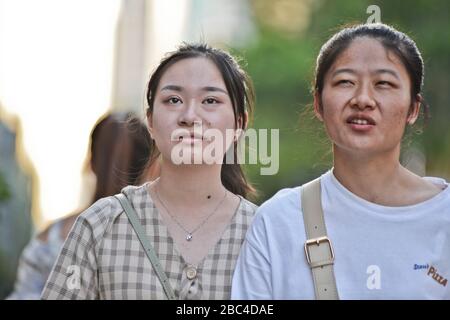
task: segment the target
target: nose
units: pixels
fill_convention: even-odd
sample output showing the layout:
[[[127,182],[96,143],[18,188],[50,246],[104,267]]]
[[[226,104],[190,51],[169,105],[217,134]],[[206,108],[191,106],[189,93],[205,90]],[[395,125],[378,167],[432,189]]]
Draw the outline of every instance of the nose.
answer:
[[[192,101],[191,103],[185,104],[185,106],[180,114],[178,121],[178,125],[182,127],[191,127],[202,123],[202,120],[198,112],[196,104]]]
[[[376,101],[374,100],[370,86],[367,84],[363,84],[356,90],[355,94],[351,100],[350,99],[350,103],[353,108],[357,108],[363,110],[367,108],[371,109],[375,108],[376,104]]]

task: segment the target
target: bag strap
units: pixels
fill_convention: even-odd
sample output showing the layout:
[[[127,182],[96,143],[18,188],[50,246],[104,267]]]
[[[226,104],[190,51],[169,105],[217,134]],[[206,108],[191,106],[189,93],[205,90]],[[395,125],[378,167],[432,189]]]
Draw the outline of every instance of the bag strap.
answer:
[[[307,240],[304,245],[307,261],[310,266],[312,273],[315,290],[316,299],[321,300],[339,300],[333,268],[334,260],[334,253],[331,242],[327,235],[322,206],[321,201],[321,188],[320,177],[314,180],[305,184],[301,188],[301,199],[303,216]]]
[[[142,226],[138,220],[138,218],[135,212],[127,198],[124,194],[121,193],[114,196],[119,200],[119,201],[125,212],[131,224],[139,239],[141,244],[145,251],[156,273],[168,299],[169,300],[176,300],[176,297],[168,279],[153,248],[149,239],[146,235],[144,230]]]

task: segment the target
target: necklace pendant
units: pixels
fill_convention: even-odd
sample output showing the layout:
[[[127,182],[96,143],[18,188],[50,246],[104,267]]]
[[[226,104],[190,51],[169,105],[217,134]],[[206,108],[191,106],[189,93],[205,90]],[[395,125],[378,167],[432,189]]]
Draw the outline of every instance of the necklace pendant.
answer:
[[[187,242],[188,241],[191,241],[192,239],[192,234],[190,233],[188,233],[186,237]]]

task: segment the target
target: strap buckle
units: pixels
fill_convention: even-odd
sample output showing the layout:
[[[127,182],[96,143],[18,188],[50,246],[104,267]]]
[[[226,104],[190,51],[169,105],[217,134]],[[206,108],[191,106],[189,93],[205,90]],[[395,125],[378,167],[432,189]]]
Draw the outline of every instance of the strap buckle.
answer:
[[[326,236],[322,236],[324,237],[312,238],[314,239],[309,239],[305,242],[304,247],[305,252],[307,261],[311,268],[312,268],[325,265],[333,264],[335,258],[333,248],[330,239]],[[320,261],[316,261],[312,262],[311,259],[310,250],[310,246],[311,246],[315,245],[320,246],[321,243],[327,243],[329,248],[330,255],[329,259],[322,260]]]

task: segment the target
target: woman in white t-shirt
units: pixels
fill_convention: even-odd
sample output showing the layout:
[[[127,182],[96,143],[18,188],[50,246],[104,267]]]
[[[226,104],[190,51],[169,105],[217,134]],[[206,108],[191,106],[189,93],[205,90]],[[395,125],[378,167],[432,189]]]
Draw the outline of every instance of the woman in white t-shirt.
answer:
[[[419,177],[401,165],[399,160],[401,141],[406,127],[416,122],[423,99],[421,95],[423,80],[423,60],[414,42],[406,35],[384,24],[368,24],[346,28],[337,33],[323,45],[317,59],[314,92],[314,109],[317,116],[324,124],[333,146],[334,168],[321,176],[321,201],[327,233],[334,249],[334,262],[333,267],[338,299],[450,299],[450,285],[446,283],[450,276],[450,189],[444,179]],[[282,190],[260,207],[240,253],[233,279],[232,299],[313,299],[317,297],[314,282],[319,288],[325,276],[321,275],[313,280],[312,269],[307,261],[304,245],[307,241],[300,194],[301,187]]]

